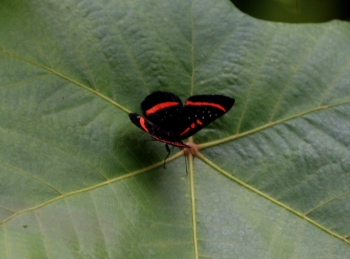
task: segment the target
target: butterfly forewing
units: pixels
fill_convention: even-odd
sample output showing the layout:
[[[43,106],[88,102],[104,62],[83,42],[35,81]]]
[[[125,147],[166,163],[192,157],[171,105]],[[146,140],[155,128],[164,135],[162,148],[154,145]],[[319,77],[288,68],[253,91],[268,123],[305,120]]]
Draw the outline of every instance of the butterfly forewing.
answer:
[[[174,131],[179,124],[180,114],[182,113],[183,107],[182,103],[178,96],[174,94],[166,92],[158,91],[149,95],[145,99],[141,104],[141,108],[145,115],[147,119],[148,119],[153,123],[169,131]]]
[[[181,120],[181,127],[177,129],[181,140],[189,137],[193,135],[204,127],[223,115],[233,107],[235,100],[229,97],[221,95],[197,95],[189,98],[186,103],[181,115],[180,122]]]

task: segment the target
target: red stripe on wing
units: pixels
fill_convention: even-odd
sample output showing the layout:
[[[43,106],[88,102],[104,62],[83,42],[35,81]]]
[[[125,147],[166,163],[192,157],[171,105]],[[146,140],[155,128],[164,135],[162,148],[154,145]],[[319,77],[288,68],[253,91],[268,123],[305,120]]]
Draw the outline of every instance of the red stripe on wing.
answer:
[[[147,132],[149,133],[149,131],[146,125],[146,120],[142,117],[140,117],[140,124],[143,129]]]
[[[160,103],[154,106],[146,111],[146,115],[149,116],[149,115],[154,113],[165,108],[166,108],[179,105],[181,103],[177,102],[163,102],[165,103]]]
[[[192,129],[190,127],[188,128],[179,135],[181,136],[185,134]]]
[[[218,108],[224,111],[225,112],[227,111],[224,107],[220,105],[215,103],[203,102],[197,102],[187,101],[186,103],[186,107],[187,105],[200,106],[210,106]]]
[[[176,146],[185,148],[189,148],[191,147],[181,142],[171,141],[162,139],[155,136],[151,136],[155,139],[162,142]]]

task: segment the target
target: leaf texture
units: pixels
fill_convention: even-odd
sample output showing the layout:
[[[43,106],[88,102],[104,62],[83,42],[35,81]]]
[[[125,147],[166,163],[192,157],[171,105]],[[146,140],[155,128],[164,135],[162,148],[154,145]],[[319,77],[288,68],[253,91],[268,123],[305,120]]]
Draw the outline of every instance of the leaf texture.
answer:
[[[0,5],[0,258],[304,258],[350,258],[349,238],[350,134],[350,26],[348,22],[333,21],[321,24],[286,24],[260,21],[241,13],[229,1],[106,1],[49,1],[5,0]],[[145,141],[148,136],[132,125],[128,117],[128,112],[140,112],[140,102],[150,93],[157,90],[173,92],[184,100],[194,94],[223,94],[237,99],[231,111],[195,135],[193,139],[200,147],[200,156],[189,159],[189,175],[181,151],[171,157],[165,171],[162,166],[166,152],[162,143]]]

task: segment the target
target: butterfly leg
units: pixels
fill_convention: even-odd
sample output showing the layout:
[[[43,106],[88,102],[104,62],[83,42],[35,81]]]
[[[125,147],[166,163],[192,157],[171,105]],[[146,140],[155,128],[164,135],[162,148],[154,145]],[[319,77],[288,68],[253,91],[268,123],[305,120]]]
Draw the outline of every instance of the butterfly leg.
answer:
[[[165,159],[164,160],[164,169],[166,169],[165,165],[166,163],[166,159],[169,157],[170,153],[171,152],[169,147],[167,143],[166,145],[166,149],[168,152],[168,153]]]
[[[188,165],[187,161],[187,157],[188,156],[184,155],[185,159],[185,164],[186,172],[186,176],[188,176],[187,163]]]

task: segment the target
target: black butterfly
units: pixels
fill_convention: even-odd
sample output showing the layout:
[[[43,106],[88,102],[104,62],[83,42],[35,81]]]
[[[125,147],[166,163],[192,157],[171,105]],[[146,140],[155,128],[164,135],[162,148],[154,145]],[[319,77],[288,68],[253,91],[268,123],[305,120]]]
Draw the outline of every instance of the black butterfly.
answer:
[[[172,93],[160,91],[157,91],[147,96],[141,104],[141,108],[145,116],[152,124],[147,121],[144,117],[136,113],[130,113],[129,116],[130,120],[137,126],[152,135],[153,139],[166,143],[168,154],[165,161],[170,154],[170,150],[167,144],[184,148],[191,148],[181,141],[186,139],[229,111],[234,104],[235,100],[233,98],[221,95],[199,95],[191,96],[186,102],[184,107],[179,97]]]

